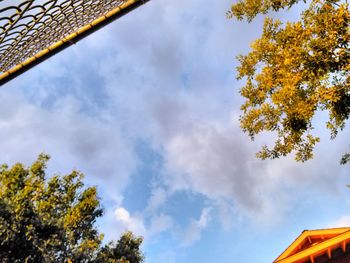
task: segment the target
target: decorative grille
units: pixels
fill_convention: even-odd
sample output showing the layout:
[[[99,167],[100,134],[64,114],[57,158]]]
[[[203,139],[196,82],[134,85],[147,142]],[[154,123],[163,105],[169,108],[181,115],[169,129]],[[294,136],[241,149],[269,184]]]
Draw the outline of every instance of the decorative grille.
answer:
[[[137,0],[24,0],[20,1],[10,0],[0,0],[0,73],[5,72],[22,63],[32,57],[87,25],[88,25],[117,8],[121,8],[129,2],[140,2]]]

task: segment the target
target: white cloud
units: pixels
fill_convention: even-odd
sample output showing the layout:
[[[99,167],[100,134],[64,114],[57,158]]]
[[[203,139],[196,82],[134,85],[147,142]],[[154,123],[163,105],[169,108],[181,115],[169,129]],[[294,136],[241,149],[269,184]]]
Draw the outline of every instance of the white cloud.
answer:
[[[255,153],[261,143],[252,143],[240,130],[238,122],[238,112],[241,99],[234,90],[238,90],[238,83],[234,81],[234,75],[231,71],[235,52],[247,52],[249,42],[256,34],[256,27],[243,24],[237,26],[225,18],[224,11],[230,5],[226,3],[219,3],[215,6],[205,5],[200,1],[181,1],[181,9],[178,2],[170,1],[152,1],[143,7],[143,11],[136,14],[133,18],[129,17],[113,28],[113,32],[120,37],[118,43],[98,66],[98,74],[104,78],[107,95],[113,100],[112,107],[120,114],[123,125],[134,138],[141,138],[151,142],[154,149],[160,153],[165,162],[165,171],[161,171],[160,185],[165,185],[163,190],[155,190],[148,202],[148,211],[154,211],[163,205],[173,192],[184,190],[201,194],[216,203],[226,203],[225,207],[218,204],[220,219],[226,229],[233,225],[232,221],[243,216],[247,216],[256,222],[274,224],[285,215],[295,199],[303,197],[291,195],[292,191],[298,191],[307,186],[318,191],[322,188],[336,188],[329,172],[336,169],[325,162],[303,165],[295,164],[292,158],[263,162],[255,159]],[[157,23],[158,27],[145,27],[145,20],[148,25]],[[132,67],[126,67],[130,61],[136,61]],[[140,33],[136,35],[128,34],[131,31]],[[241,37],[241,41],[236,41],[237,34]]]
[[[174,227],[174,223],[173,218],[168,215],[162,214],[154,216],[151,219],[151,223],[149,229],[149,235],[147,236],[151,237],[155,235],[159,234],[165,231],[170,230]]]
[[[49,163],[49,173],[67,173],[74,169],[81,170],[86,176],[86,184],[98,184],[100,189],[108,195],[108,199],[113,199],[117,202],[121,202],[121,193],[129,183],[129,178],[137,166],[137,159],[128,140],[115,122],[90,117],[80,113],[80,102],[71,97],[62,98],[54,107],[49,110],[29,103],[12,91],[1,92],[0,98],[2,102],[0,106],[0,137],[5,139],[0,141],[0,149],[2,153],[0,163],[22,162],[29,164],[42,152],[48,153],[52,158]]]
[[[182,246],[188,246],[192,245],[201,238],[202,232],[208,226],[209,222],[211,219],[211,214],[212,208],[208,207],[205,207],[202,211],[200,217],[196,220],[192,220],[192,221],[188,227],[184,232],[182,238],[182,243],[181,241]]]
[[[145,210],[148,213],[152,213],[156,211],[159,208],[166,202],[168,195],[167,191],[165,189],[158,187],[154,189],[152,189],[152,190],[150,198],[149,198],[147,206]]]
[[[328,227],[332,228],[343,227],[350,227],[350,215],[344,215],[342,216],[334,221],[335,222],[330,223]]]
[[[244,142],[243,136],[237,134],[237,130],[213,123],[209,123],[207,126],[199,127],[195,127],[176,136],[166,145],[167,166],[170,175],[168,184],[170,188],[181,189],[190,189],[215,199],[225,198],[234,199],[240,206],[252,209],[259,209],[261,200],[259,198],[258,188],[263,184],[263,169],[257,173],[253,173],[254,163],[246,161],[253,157],[253,153]]]
[[[137,235],[141,235],[145,238],[145,242],[148,242],[154,239],[154,237],[166,231],[172,231],[175,225],[173,218],[168,215],[164,214],[155,214],[150,217],[146,217],[143,213],[138,213],[132,214],[125,208],[121,206],[116,208],[113,212],[113,217],[111,221],[111,219],[107,220],[108,228],[113,229],[116,233],[107,233],[107,239],[114,239],[121,233],[125,231],[131,231]],[[150,222],[146,225],[146,220]]]
[[[127,223],[130,221],[130,215],[128,211],[124,208],[122,207],[118,207],[115,211],[115,216],[117,220],[122,222]]]
[[[0,136],[7,139],[0,141],[1,161],[32,161],[37,153],[44,151],[52,155],[50,170],[64,172],[76,168],[83,170],[91,183],[96,184],[103,188],[104,197],[114,200],[113,206],[122,204],[123,193],[138,165],[138,159],[133,150],[136,139],[151,141],[152,145],[165,161],[165,171],[160,171],[159,183],[163,188],[154,189],[145,212],[151,214],[159,211],[172,193],[184,190],[201,194],[216,204],[219,211],[219,217],[225,228],[229,228],[236,219],[247,215],[255,220],[273,223],[277,216],[283,217],[286,210],[294,205],[293,200],[302,197],[303,187],[311,191],[333,191],[337,188],[334,176],[340,169],[328,163],[331,152],[327,144],[316,161],[302,166],[289,159],[261,162],[255,159],[256,144],[250,142],[238,127],[237,114],[231,115],[232,111],[237,112],[242,99],[237,95],[238,85],[232,71],[235,55],[248,49],[248,42],[257,35],[255,25],[238,24],[226,19],[224,13],[231,3],[223,2],[205,4],[201,1],[189,1],[153,0],[109,26],[30,71],[10,84],[7,91],[1,89],[0,122]],[[131,214],[124,207],[119,222],[124,226],[132,226],[141,231],[158,233],[171,227],[171,218],[161,214],[152,218],[149,231],[145,225],[143,216]],[[188,231],[193,240],[200,235],[199,219]],[[14,94],[20,90],[22,95]]]
[[[327,151],[319,151],[315,159],[305,164],[297,163],[290,157],[271,161],[267,160],[262,161],[255,158],[255,153],[258,149],[256,144],[249,142],[247,137],[237,127],[229,123],[207,120],[207,122],[195,123],[188,129],[181,130],[164,142],[165,159],[167,170],[164,177],[167,186],[171,192],[185,190],[200,193],[216,203],[219,210],[219,216],[224,228],[228,228],[243,216],[249,218],[256,224],[274,225],[282,219],[296,205],[310,192],[319,193],[337,194],[338,186],[334,178],[345,167],[340,167],[336,160],[331,164],[327,162],[322,162],[328,155]],[[296,191],[300,194],[293,195]]]
[[[143,222],[142,218],[135,215],[131,216],[129,212],[123,207],[117,207],[114,212],[114,215],[117,222],[120,223],[120,227],[121,229],[122,227],[123,231],[131,231],[137,235],[142,235],[143,237],[146,233],[146,229]]]

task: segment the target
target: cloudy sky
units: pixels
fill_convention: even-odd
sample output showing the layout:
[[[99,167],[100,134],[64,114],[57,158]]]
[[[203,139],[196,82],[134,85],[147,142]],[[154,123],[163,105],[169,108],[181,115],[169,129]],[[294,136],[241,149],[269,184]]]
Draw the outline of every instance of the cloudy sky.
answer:
[[[302,164],[294,162],[293,156],[272,161],[259,161],[254,155],[261,145],[274,140],[268,135],[260,136],[254,143],[240,130],[238,121],[241,99],[238,92],[241,83],[235,80],[236,55],[249,52],[249,43],[260,34],[262,23],[261,18],[250,24],[225,19],[225,12],[231,5],[231,0],[175,0],[153,0],[145,5],[1,87],[0,92],[0,163],[24,162],[29,165],[42,152],[50,154],[52,158],[49,164],[50,173],[66,173],[76,168],[85,173],[87,185],[97,185],[106,213],[98,223],[107,240],[117,239],[122,231],[129,230],[145,237],[143,247],[147,263],[230,262],[271,262],[305,229],[311,229],[350,225],[350,189],[345,186],[350,180],[350,166],[339,166],[340,155],[349,149],[349,128],[344,130],[336,140],[330,141],[324,123],[326,115],[318,114],[315,132],[321,135],[321,142],[317,146],[314,160]],[[275,15],[285,19],[295,19],[298,10]]]

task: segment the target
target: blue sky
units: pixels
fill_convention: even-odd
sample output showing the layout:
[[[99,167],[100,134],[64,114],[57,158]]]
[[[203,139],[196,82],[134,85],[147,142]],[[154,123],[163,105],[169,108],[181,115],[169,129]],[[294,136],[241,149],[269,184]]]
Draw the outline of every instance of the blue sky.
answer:
[[[143,249],[148,263],[227,262],[270,263],[305,229],[350,225],[349,172],[350,166],[339,166],[340,155],[349,149],[349,128],[345,129],[336,140],[330,141],[324,123],[326,116],[318,114],[314,129],[321,137],[321,143],[317,145],[314,159],[304,164],[294,162],[293,156],[271,161],[259,161],[254,155],[261,145],[274,141],[272,134],[262,134],[254,143],[240,130],[238,121],[241,99],[238,92],[241,83],[235,80],[236,55],[249,52],[249,43],[260,35],[262,17],[250,24],[225,19],[225,12],[232,3],[227,0],[211,1],[207,0],[153,0],[145,5],[3,86],[0,90],[0,163],[13,163],[18,161],[30,164],[41,151],[50,154],[49,172],[65,174],[75,168],[85,173],[87,185],[97,185],[106,211],[104,216],[98,223],[107,240],[117,239],[122,231],[131,230],[144,237]],[[285,19],[295,19],[298,10],[274,15]]]

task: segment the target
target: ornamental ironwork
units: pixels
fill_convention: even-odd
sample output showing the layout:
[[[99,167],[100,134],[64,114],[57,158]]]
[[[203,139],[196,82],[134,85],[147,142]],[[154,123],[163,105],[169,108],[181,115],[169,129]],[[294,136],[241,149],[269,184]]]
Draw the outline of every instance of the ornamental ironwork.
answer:
[[[59,0],[26,0],[22,1],[6,0],[0,0],[0,80],[17,71],[21,68],[33,64],[40,58],[51,55],[50,53],[64,44],[69,45],[80,39],[79,35],[85,36],[90,31],[94,31],[95,27],[98,29],[101,23],[103,25],[124,14],[123,11],[129,11],[149,0]]]

